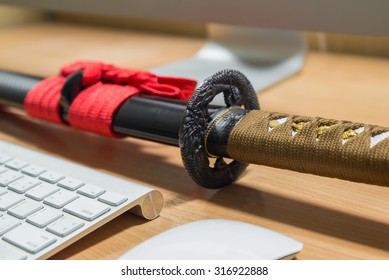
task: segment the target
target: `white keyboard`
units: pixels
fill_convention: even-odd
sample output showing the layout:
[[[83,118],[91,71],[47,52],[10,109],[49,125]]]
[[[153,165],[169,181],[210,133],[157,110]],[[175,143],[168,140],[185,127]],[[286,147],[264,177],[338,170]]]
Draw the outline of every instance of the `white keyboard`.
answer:
[[[158,216],[162,208],[163,200],[159,191],[103,173],[89,168],[5,142],[0,140],[0,259],[46,259],[67,246],[126,211],[129,210],[148,219],[152,219]]]

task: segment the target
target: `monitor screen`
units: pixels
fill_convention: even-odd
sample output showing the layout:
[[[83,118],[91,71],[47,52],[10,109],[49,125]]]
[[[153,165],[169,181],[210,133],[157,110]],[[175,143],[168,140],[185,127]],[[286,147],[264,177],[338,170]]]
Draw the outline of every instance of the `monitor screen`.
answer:
[[[241,25],[292,30],[311,31],[368,35],[389,35],[389,0],[365,0],[361,1],[349,0],[225,0],[209,0],[205,1],[185,0],[75,0],[60,1],[44,0],[2,0],[1,3],[51,10],[104,15],[149,19],[163,19],[173,21],[179,21]]]

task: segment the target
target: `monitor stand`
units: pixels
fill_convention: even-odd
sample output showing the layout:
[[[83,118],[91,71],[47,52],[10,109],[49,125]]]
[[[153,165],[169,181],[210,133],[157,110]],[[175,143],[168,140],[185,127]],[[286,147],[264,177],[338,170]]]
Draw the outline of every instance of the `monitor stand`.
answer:
[[[294,74],[300,70],[304,64],[305,52],[305,42],[303,32],[274,30],[246,27],[242,27],[214,24],[210,24],[207,29],[208,35],[208,41],[203,48],[198,51],[193,57],[185,60],[151,69],[155,74],[162,75],[182,76],[195,79],[200,82],[216,72],[223,69],[235,69],[239,70],[248,77],[257,92],[278,82]],[[215,104],[224,105],[223,97],[219,94],[213,102]]]

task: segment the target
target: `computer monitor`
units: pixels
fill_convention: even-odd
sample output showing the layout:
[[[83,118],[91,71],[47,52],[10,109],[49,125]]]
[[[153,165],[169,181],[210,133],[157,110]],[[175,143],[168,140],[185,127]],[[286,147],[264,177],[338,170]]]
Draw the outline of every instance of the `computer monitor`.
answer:
[[[62,11],[138,18],[147,19],[164,19],[174,21],[179,21],[228,24],[303,31],[317,31],[339,33],[373,35],[389,35],[389,2],[385,0],[280,0],[211,0],[204,1],[190,0],[69,0],[63,1],[41,0],[2,0],[0,3],[24,6],[55,11]]]
[[[205,1],[187,0],[69,0],[63,1],[41,0],[1,0],[0,3],[43,9],[50,11],[60,11],[110,16],[165,20],[181,22],[199,22],[208,24],[208,42],[194,57],[181,61],[151,69],[154,73],[162,75],[176,75],[189,77],[201,81],[219,70],[229,68],[238,69],[248,77],[257,91],[267,87],[299,71],[304,64],[305,50],[304,37],[302,31],[313,31],[380,36],[389,35],[389,1],[385,0],[238,0],[231,1],[225,0],[209,0]],[[223,103],[221,98],[214,103]]]

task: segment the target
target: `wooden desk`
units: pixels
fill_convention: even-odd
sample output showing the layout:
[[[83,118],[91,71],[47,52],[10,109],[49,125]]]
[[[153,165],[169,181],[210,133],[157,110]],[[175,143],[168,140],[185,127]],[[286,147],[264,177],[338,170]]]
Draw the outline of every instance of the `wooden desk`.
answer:
[[[208,190],[198,186],[190,179],[182,165],[178,148],[136,139],[108,139],[73,129],[30,119],[18,110],[6,108],[0,111],[0,138],[98,169],[153,187],[161,191],[166,200],[161,216],[150,222],[129,214],[124,214],[57,254],[52,259],[114,259],[141,242],[163,231],[178,225],[205,218],[225,218],[254,223],[294,237],[305,244],[304,250],[298,254],[297,259],[389,259],[389,188],[348,182],[259,166],[250,166],[242,178],[232,185],[220,190]],[[0,68],[46,76],[55,74],[60,65],[79,59],[97,59],[128,67],[145,68],[190,56],[204,43],[202,39],[177,37],[157,34],[144,34],[135,32],[53,24],[42,24],[33,26],[0,30]],[[309,53],[304,68],[301,73],[259,94],[259,98],[263,109],[304,115],[343,119],[389,126],[388,106],[389,102],[389,60],[375,58],[319,53]]]

